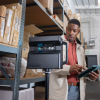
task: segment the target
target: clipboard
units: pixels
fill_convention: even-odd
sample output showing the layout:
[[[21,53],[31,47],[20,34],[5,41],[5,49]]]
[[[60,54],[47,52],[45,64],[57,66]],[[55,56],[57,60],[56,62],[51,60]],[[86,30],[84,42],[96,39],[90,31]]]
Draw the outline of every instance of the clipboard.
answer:
[[[79,78],[84,77],[88,77],[88,74],[92,72],[92,71],[96,72],[98,69],[100,72],[100,65],[93,65],[93,66],[84,71],[76,76],[77,77]]]

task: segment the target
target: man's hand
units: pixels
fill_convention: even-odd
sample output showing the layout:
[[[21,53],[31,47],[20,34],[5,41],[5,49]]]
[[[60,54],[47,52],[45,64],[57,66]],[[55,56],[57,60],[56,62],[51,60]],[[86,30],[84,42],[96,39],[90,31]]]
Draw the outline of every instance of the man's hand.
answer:
[[[98,69],[97,72],[98,73],[93,72],[88,74],[91,80],[95,80],[99,77],[99,73],[100,73]]]
[[[69,71],[70,73],[74,72],[78,72],[76,73],[81,72],[82,72],[82,69],[87,70],[85,68],[77,64],[71,66]]]

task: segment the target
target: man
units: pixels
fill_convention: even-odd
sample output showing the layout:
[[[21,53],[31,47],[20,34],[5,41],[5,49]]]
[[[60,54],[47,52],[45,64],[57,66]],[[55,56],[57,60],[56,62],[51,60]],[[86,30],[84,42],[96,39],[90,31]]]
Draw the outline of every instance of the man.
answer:
[[[76,42],[76,38],[80,31],[80,22],[78,20],[74,19],[70,20],[67,27],[66,28],[66,33],[65,37],[64,34],[62,37],[63,41],[68,43],[68,63],[65,65],[63,65],[63,69],[53,69],[51,74],[50,74],[49,91],[49,99],[52,100],[85,100],[85,87],[84,78],[81,78],[79,81],[76,77],[77,73],[78,75],[80,71],[81,73],[83,69],[84,71],[86,68],[85,58],[84,51],[83,47]],[[96,72],[98,73],[92,72],[92,74],[89,74],[90,79],[92,80],[96,80],[98,78],[99,74],[99,70]],[[63,53],[63,57],[65,60],[65,53],[64,53]],[[62,52],[65,52],[66,51],[64,47]]]

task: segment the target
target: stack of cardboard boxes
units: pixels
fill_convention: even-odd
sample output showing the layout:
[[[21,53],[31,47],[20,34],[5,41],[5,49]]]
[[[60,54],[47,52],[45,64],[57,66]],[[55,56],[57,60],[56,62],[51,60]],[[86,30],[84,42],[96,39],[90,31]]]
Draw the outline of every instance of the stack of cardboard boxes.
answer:
[[[72,9],[68,10],[68,15],[71,20],[73,17],[73,15],[71,10]]]
[[[64,22],[63,24],[62,19],[57,15],[61,15],[62,17],[62,14],[54,14],[53,17],[58,24],[62,27],[64,27]]]
[[[66,27],[68,24],[68,20],[66,16],[64,14],[64,23],[63,24],[64,30],[66,33]],[[62,19],[62,14],[57,14],[57,15],[60,19],[61,21]]]
[[[0,7],[0,16],[3,16],[0,18],[3,18],[1,22],[0,20],[0,25],[3,27],[1,29],[0,42],[10,45],[12,45],[16,47],[18,46],[19,35],[21,22],[22,7],[19,3],[14,3],[16,4],[12,4],[1,6]]]

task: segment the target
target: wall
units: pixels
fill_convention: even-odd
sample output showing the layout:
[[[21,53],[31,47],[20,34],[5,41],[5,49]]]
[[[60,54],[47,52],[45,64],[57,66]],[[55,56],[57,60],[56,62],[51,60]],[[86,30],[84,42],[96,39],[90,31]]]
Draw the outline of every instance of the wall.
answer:
[[[89,15],[83,15],[82,13],[81,17],[81,21],[82,21],[81,25],[82,25],[81,29],[83,32],[84,36],[82,37],[84,37],[86,42],[88,43],[86,44],[89,44],[89,38],[95,38],[95,46],[91,47],[88,45],[88,50],[89,49],[99,49],[99,58],[100,56],[100,15],[93,15],[87,16]],[[99,63],[100,65],[100,62]]]

